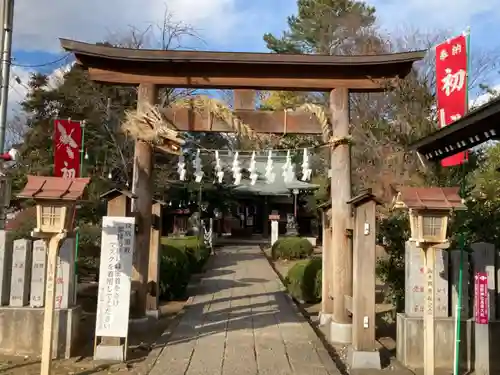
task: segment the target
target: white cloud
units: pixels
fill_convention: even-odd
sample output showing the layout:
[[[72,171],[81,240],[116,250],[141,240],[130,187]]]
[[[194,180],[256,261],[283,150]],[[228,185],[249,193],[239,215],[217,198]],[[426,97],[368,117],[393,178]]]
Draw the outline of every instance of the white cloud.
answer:
[[[162,22],[166,6],[176,20],[186,23],[196,28],[205,39],[220,40],[235,36],[228,31],[235,29],[242,16],[236,9],[236,0],[93,0],[80,1],[76,0],[24,0],[16,3],[14,25],[14,48],[18,50],[60,51],[58,37],[68,38],[91,42],[102,41],[105,37],[120,31],[124,31],[129,25],[143,29],[152,22]]]
[[[500,93],[500,84],[496,84],[498,85],[494,85],[490,88],[492,92],[485,93],[478,96],[474,99],[469,101],[469,108],[476,108],[483,105],[487,103],[491,100],[497,97]]]
[[[26,96],[29,90],[28,84],[30,77],[36,71],[14,66],[11,69],[8,99],[8,117],[11,118],[20,114],[20,105]],[[64,74],[68,72],[72,64],[67,64],[53,71],[48,77],[48,81],[47,88],[51,89],[56,88],[63,83]]]
[[[428,31],[430,29],[447,30],[454,33],[464,31],[466,27],[471,25],[476,17],[500,19],[500,8],[497,0],[407,0],[403,1],[399,0],[375,0],[369,3],[376,7],[378,17],[382,26],[390,29],[395,27],[408,26],[421,28]]]

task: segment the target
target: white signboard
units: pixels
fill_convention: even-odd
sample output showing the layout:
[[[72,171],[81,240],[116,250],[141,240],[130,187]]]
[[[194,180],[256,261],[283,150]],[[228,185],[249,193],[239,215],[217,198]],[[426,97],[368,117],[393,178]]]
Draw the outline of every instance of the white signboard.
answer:
[[[96,336],[119,337],[127,337],[128,329],[130,297],[133,255],[134,251],[135,217],[113,217],[103,216],[99,283],[96,323]]]

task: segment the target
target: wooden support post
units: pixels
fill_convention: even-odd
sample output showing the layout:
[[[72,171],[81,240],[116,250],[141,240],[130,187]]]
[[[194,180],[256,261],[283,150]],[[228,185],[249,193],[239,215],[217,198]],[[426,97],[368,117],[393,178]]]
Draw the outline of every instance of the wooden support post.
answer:
[[[52,236],[48,242],[47,271],[47,278],[45,294],[44,319],[43,328],[42,346],[41,365],[41,370],[40,375],[50,375],[52,362],[54,315],[55,305],[56,283],[57,261],[57,257],[59,249],[63,241],[66,237],[66,232]]]
[[[375,295],[376,277],[375,273],[376,263],[376,208],[377,202],[366,194],[365,200],[358,203],[353,202],[355,214],[353,257],[353,290],[352,307],[353,313],[352,336],[352,346],[349,351],[349,364],[351,369],[381,369],[380,355],[376,347],[375,334]]]
[[[136,291],[134,305],[131,311],[135,319],[146,316],[147,286],[149,261],[150,239],[152,217],[153,175],[153,147],[149,143],[138,140],[135,142],[134,159],[134,165],[132,187],[132,193],[137,197],[133,202],[133,206],[132,211],[137,215],[139,228],[136,238],[136,244],[134,256],[134,271],[132,288]],[[152,84],[140,84],[138,91],[138,110],[141,110],[146,103],[155,104],[157,97],[157,87]]]
[[[435,353],[434,326],[435,311],[434,304],[434,292],[435,274],[434,270],[435,264],[435,252],[433,247],[429,247],[421,250],[425,260],[425,265],[424,269],[425,273],[425,282],[424,286],[425,290],[424,317],[423,323],[424,327],[424,375],[434,375]]]
[[[329,212],[325,209],[322,213],[322,297],[320,319],[320,324],[323,325],[330,323],[333,311],[333,304],[331,287],[332,283],[331,281],[332,275],[331,268],[332,270],[332,264],[331,260],[332,256],[331,251],[331,225],[329,217]]]
[[[331,240],[332,268],[332,279],[333,313],[330,332],[330,338],[333,342],[344,343],[350,343],[352,339],[352,327],[344,301],[344,295],[352,295],[352,250],[349,245],[349,240],[347,230],[350,226],[351,218],[351,210],[348,202],[351,197],[351,181],[350,148],[349,144],[343,143],[331,149],[331,186],[332,214],[331,218],[332,236]],[[333,136],[336,140],[345,140],[349,135],[349,92],[347,88],[337,88],[330,93],[330,106]]]
[[[149,257],[148,280],[147,311],[147,315],[159,318],[159,279],[160,251],[162,227],[162,204],[159,202],[155,202],[152,206],[152,210],[153,220],[151,228],[150,249]]]

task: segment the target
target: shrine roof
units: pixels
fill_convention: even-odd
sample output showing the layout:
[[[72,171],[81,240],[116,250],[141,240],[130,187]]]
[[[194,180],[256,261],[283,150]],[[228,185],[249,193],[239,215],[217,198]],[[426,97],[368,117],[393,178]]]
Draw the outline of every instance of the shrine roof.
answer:
[[[409,146],[410,150],[415,150],[421,155],[429,161],[438,161],[452,155],[479,145],[487,141],[500,139],[500,96],[484,105],[470,112],[463,117],[448,126],[444,127],[428,136],[417,141]]]
[[[451,209],[465,209],[465,206],[462,202],[462,200],[458,193],[459,189],[458,187],[448,187],[444,188],[436,187],[411,187],[403,186],[395,188],[397,195],[394,200],[393,204],[395,208],[422,209],[436,210]]]
[[[65,179],[61,177],[51,177],[27,175],[28,181],[24,188],[18,195],[19,198],[34,199],[57,200],[75,201],[82,197],[85,189],[90,180],[89,178]]]
[[[100,195],[101,200],[102,199],[112,199],[121,195],[123,195],[131,199],[137,198],[138,197],[128,190],[123,190],[116,188],[114,188]]]
[[[378,80],[398,77],[403,78],[411,71],[414,62],[422,59],[427,51],[421,51],[374,55],[336,56],[324,55],[229,52],[170,50],[156,50],[121,48],[87,43],[60,38],[62,48],[74,54],[78,63],[89,69],[91,79],[102,82],[128,84],[151,83],[163,86],[174,87],[280,89],[312,90],[329,91],[337,87],[348,87],[353,90],[368,91],[381,91],[385,89]]]

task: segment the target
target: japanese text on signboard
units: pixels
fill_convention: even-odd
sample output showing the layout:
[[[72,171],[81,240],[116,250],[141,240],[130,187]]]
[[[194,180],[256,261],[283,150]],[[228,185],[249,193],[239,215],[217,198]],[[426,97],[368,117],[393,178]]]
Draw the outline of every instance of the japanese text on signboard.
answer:
[[[464,116],[467,111],[467,40],[465,36],[461,35],[436,46],[436,89],[438,116],[439,126],[444,127]],[[450,166],[460,164],[466,157],[466,152],[463,152],[444,159],[442,163],[443,166]]]
[[[130,281],[132,270],[132,265],[134,234],[134,218],[106,217],[103,220],[103,232],[99,284],[99,297],[98,302],[96,335],[101,336],[126,337],[128,328],[128,317],[130,297]]]
[[[488,324],[488,320],[489,316],[488,311],[488,278],[487,273],[476,273],[475,278],[475,320],[476,324]]]
[[[81,123],[76,121],[56,119],[55,121],[54,138],[54,176],[70,179],[79,177],[80,167],[80,156],[82,137]]]

